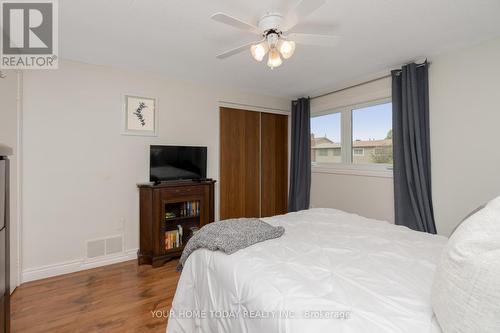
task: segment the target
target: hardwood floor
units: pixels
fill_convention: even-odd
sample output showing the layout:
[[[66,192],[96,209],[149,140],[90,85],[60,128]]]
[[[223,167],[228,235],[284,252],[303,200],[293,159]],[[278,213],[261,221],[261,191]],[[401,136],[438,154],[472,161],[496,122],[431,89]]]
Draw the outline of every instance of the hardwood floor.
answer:
[[[169,311],[180,274],[175,271],[177,259],[167,263],[163,266],[154,269],[147,265],[137,266],[137,260],[121,263],[85,271],[27,283],[17,288],[11,299],[11,332],[160,332],[165,333],[167,318],[154,316],[151,311]]]

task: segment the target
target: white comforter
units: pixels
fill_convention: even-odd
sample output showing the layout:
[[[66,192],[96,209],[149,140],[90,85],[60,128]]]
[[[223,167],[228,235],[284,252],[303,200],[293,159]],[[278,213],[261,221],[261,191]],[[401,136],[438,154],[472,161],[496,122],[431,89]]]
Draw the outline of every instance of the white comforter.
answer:
[[[188,259],[178,285],[167,329],[169,333],[217,332],[240,333],[303,332],[404,333],[440,332],[432,318],[430,299],[431,286],[437,260],[446,241],[444,237],[413,231],[408,228],[366,218],[332,209],[313,209],[264,219],[270,224],[285,226],[285,236],[251,246],[232,255],[204,250],[197,250]]]

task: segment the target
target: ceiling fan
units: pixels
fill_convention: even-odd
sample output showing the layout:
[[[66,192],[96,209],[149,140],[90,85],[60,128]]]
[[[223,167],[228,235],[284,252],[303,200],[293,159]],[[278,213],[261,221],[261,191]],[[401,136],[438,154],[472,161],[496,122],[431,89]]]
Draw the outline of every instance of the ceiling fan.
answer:
[[[294,54],[296,43],[299,44],[332,47],[338,43],[340,37],[328,34],[312,34],[295,32],[294,28],[297,24],[301,20],[322,6],[327,0],[302,0],[292,9],[287,14],[283,15],[273,12],[269,12],[265,15],[255,24],[248,23],[224,13],[217,13],[211,16],[212,19],[221,23],[262,36],[261,40],[245,44],[217,55],[217,58],[224,59],[244,51],[249,48],[254,59],[261,62],[268,53],[268,58],[267,65],[272,69],[281,65],[282,61],[281,57],[288,59]]]

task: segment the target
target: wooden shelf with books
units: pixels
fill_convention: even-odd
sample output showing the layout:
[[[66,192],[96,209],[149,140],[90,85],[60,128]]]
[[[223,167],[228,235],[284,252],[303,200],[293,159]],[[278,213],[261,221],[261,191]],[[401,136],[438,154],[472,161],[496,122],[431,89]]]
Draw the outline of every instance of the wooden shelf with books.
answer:
[[[169,182],[156,185],[138,185],[140,190],[140,247],[138,255],[139,264],[150,264],[156,267],[161,265],[165,262],[181,255],[183,248],[191,236],[204,225],[214,221],[214,181],[210,181]]]
[[[200,224],[200,200],[195,200],[193,201],[167,202],[164,207],[165,213],[164,250],[168,251],[180,248],[184,246],[192,235],[194,231],[198,229]]]

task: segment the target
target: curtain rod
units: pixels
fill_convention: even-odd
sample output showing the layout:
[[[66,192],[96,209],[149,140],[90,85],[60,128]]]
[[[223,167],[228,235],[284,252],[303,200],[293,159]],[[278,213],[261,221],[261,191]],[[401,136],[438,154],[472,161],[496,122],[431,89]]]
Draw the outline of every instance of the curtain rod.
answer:
[[[333,91],[312,97],[310,97],[310,100],[312,100],[326,96],[346,90],[360,86],[374,82],[388,78],[392,76],[391,74],[389,74],[379,77],[363,82],[346,87]],[[417,63],[417,67],[420,67],[426,65],[431,65],[429,64],[431,63],[426,60],[424,63],[418,64]],[[400,68],[399,70],[394,70],[401,72]]]
[[[381,80],[387,78],[391,77],[391,75],[390,74],[372,79],[371,80],[360,83],[346,87],[333,91],[319,95],[309,98],[312,100],[326,96],[336,93],[353,88],[367,84]]]

